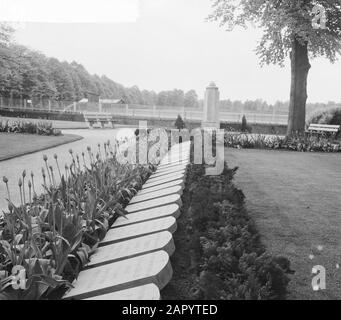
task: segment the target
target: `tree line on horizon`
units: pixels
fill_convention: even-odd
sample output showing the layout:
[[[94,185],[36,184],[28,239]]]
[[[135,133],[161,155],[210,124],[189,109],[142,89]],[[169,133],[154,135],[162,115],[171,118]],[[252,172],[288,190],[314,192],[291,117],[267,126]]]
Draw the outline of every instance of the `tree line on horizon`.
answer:
[[[99,95],[103,99],[123,99],[126,103],[131,104],[171,106],[183,106],[193,108],[197,108],[199,104],[198,96],[194,89],[187,92],[177,89],[158,92],[146,90],[141,90],[136,86],[130,87],[126,87],[112,80],[106,76],[92,75],[80,64],[74,61],[70,63],[66,61],[62,62],[55,58],[50,58],[39,52],[31,50],[24,46],[11,43],[11,34],[15,31],[6,24],[0,24],[0,96],[6,98],[21,99],[46,98],[59,101],[77,102],[84,98],[89,94]]]
[[[282,114],[287,115],[288,113],[290,102],[289,100],[285,101],[279,101],[279,100],[272,104],[265,101],[261,99],[241,101],[242,100],[233,100],[220,100],[220,109],[232,112],[259,113],[269,113]],[[341,104],[333,101],[329,101],[326,103],[319,102],[311,103],[307,103],[306,109],[308,113],[315,112],[313,111],[334,108],[341,108]]]
[[[72,102],[81,100],[86,97],[87,93],[94,93],[105,99],[123,99],[126,103],[153,106],[176,106],[188,108],[203,108],[203,100],[199,99],[195,89],[187,92],[177,89],[158,92],[147,90],[140,90],[137,86],[127,87],[112,80],[106,76],[92,75],[86,70],[84,66],[74,61],[70,63],[62,62],[55,58],[50,58],[41,53],[16,44],[11,44],[10,37],[14,30],[4,24],[0,24],[0,97],[18,99],[48,98],[52,100]],[[269,113],[273,112],[287,114],[289,107],[289,101],[277,101],[273,105],[261,99],[243,101],[226,99],[219,102],[222,110],[233,112],[260,112]],[[309,103],[306,108],[310,111],[341,105],[334,102],[326,103]]]

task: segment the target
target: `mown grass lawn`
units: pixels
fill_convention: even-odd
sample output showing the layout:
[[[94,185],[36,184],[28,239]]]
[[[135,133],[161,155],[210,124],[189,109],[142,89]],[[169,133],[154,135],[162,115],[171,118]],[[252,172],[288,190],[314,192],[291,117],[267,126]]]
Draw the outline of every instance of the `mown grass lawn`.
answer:
[[[81,137],[76,135],[68,134],[60,136],[44,136],[28,134],[2,133],[0,133],[0,161],[27,154],[43,150],[57,146],[63,144],[79,140],[83,137]]]
[[[292,267],[296,272],[292,277],[288,299],[341,299],[341,271],[338,267],[341,263],[341,154],[303,153],[280,151],[246,150],[229,149],[225,150],[225,160],[232,166],[239,166],[239,170],[236,176],[236,183],[244,192],[247,198],[247,206],[249,214],[254,218],[261,234],[264,243],[270,252],[288,257],[292,263]],[[313,292],[311,284],[313,278],[312,268],[318,265],[325,267],[327,272],[326,291]]]

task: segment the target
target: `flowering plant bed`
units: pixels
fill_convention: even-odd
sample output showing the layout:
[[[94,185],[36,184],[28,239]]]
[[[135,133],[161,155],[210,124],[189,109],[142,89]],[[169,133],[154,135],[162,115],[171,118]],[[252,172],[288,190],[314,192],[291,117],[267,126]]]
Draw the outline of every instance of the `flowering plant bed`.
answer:
[[[23,299],[53,299],[60,298],[84,266],[88,263],[90,255],[95,251],[99,243],[105,236],[108,230],[117,217],[126,215],[124,208],[142,186],[152,172],[154,168],[150,166],[122,164],[117,161],[110,143],[104,143],[104,151],[100,144],[94,154],[90,148],[80,156],[75,154],[70,150],[72,164],[61,169],[56,154],[53,160],[56,164],[58,169],[55,173],[47,157],[43,156],[44,164],[42,171],[45,193],[36,196],[33,173],[29,178],[24,170],[18,182],[18,187],[20,192],[21,202],[19,206],[15,206],[11,201],[7,177],[2,178],[6,186],[9,209],[0,220],[0,299],[8,299],[12,300]]]
[[[270,136],[264,135],[259,135],[237,134],[226,132],[225,135],[225,147],[244,149],[260,149],[279,150],[283,150],[305,152],[326,152],[330,153],[335,152],[341,152],[341,144],[340,140],[336,140],[333,138],[328,137],[324,135],[316,136],[318,135],[295,135],[291,137]]]

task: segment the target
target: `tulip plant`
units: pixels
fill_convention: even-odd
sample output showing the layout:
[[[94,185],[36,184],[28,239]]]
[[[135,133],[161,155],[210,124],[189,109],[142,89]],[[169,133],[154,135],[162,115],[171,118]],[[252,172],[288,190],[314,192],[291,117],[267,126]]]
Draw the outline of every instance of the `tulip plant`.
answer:
[[[35,193],[34,174],[27,175],[25,170],[18,181],[18,186],[20,194],[20,204],[16,206],[12,201],[7,177],[2,177],[7,191],[8,210],[0,219],[0,300],[33,299],[51,299],[60,298],[84,266],[89,262],[89,258],[105,235],[117,217],[125,215],[125,207],[130,200],[142,186],[154,169],[152,166],[121,164],[117,161],[110,143],[104,143],[104,151],[99,143],[98,150],[93,150],[89,147],[80,157],[70,150],[71,163],[62,171],[56,154],[51,162],[55,162],[57,170],[53,169],[47,156],[43,156],[43,166],[42,170],[43,184],[46,192],[39,196]]]

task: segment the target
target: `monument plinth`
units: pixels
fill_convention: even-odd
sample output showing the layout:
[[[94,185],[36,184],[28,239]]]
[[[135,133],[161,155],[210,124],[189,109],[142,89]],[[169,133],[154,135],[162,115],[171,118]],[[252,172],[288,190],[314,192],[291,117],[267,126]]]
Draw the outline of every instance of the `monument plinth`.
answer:
[[[211,82],[209,86],[206,89],[205,95],[203,115],[202,128],[213,129],[218,129],[220,128],[219,105],[220,94],[218,88],[214,82]]]

